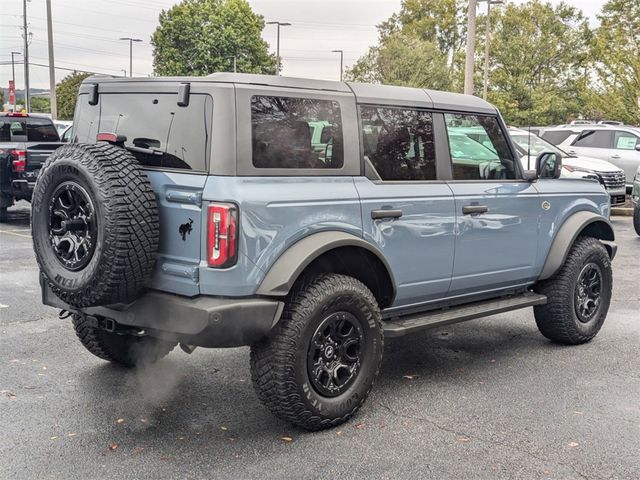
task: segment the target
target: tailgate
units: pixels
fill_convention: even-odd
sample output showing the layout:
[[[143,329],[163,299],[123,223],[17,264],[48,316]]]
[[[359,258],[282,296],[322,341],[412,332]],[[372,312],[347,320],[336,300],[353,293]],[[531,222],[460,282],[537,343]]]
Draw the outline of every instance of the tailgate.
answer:
[[[26,143],[26,165],[25,176],[27,180],[34,181],[38,172],[50,154],[54,152],[54,151],[65,143]]]

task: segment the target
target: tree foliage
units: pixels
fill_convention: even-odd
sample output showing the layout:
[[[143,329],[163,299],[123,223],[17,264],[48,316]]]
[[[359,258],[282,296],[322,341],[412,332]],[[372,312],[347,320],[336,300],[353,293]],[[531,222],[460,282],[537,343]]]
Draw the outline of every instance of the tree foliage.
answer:
[[[57,109],[58,118],[62,120],[72,120],[73,118],[79,89],[83,80],[92,74],[81,72],[73,72],[72,74],[68,75],[56,85]]]
[[[265,24],[263,17],[254,13],[246,0],[183,0],[182,2],[161,13],[159,17],[159,24],[152,36],[154,72],[158,75],[191,75],[200,76],[219,71],[233,71],[233,57],[237,57],[237,71],[248,73],[275,73],[276,58],[268,53],[268,44],[260,37]]]
[[[608,0],[599,16],[600,27],[592,31],[580,10],[563,2],[554,3],[544,0],[529,0],[522,3],[508,2],[491,10],[491,32],[488,99],[500,109],[508,123],[515,125],[563,123],[574,118],[608,118],[634,123],[639,122],[638,98],[640,94],[640,3],[636,0]],[[380,40],[347,73],[348,78],[361,81],[461,91],[463,84],[467,2],[463,0],[403,0],[400,11],[378,26]],[[475,66],[475,95],[482,94],[485,40],[485,17],[481,3],[478,20]]]
[[[36,96],[30,99],[30,107],[32,112],[37,113],[50,113],[51,110],[49,97]]]
[[[509,122],[517,125],[538,124],[543,125],[563,123],[581,110],[584,80],[588,73],[588,43],[590,34],[586,20],[579,10],[561,2],[556,6],[538,1],[531,1],[523,4],[509,3],[499,10],[494,10],[492,25],[493,34],[490,45],[490,82],[489,99],[498,107]],[[481,93],[482,79],[476,82],[476,94]],[[484,52],[484,38],[481,38],[479,48]],[[482,63],[478,62],[476,71],[481,72]]]
[[[596,94],[590,97],[590,106],[598,117],[621,120],[631,124],[640,123],[640,2],[636,0],[609,0],[603,7],[602,11],[598,17],[600,25],[596,30],[591,44],[596,83],[594,88]]]

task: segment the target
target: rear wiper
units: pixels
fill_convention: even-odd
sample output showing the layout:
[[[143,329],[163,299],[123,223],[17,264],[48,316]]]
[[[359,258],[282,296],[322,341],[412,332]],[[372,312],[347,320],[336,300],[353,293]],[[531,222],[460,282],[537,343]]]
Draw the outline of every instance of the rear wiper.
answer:
[[[156,155],[160,156],[164,155],[165,152],[163,150],[153,147],[149,148],[133,146],[129,146],[125,145],[125,148],[130,151],[140,153],[151,155]]]

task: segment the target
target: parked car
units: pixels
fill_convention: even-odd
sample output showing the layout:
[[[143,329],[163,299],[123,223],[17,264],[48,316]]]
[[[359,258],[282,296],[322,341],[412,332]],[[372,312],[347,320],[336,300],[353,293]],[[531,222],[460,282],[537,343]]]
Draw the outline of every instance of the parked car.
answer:
[[[69,313],[79,339],[92,354],[129,367],[160,359],[178,344],[188,354],[193,348],[251,346],[251,377],[259,398],[275,415],[311,431],[336,426],[354,415],[368,396],[381,365],[384,339],[533,305],[537,326],[548,339],[565,344],[585,344],[599,332],[607,314],[612,292],[611,261],[616,253],[607,191],[592,180],[560,181],[561,160],[555,152],[543,152],[537,159],[535,172],[524,171],[497,108],[475,97],[420,89],[242,74],[217,73],[203,78],[86,78],[79,89],[72,141],[51,154],[37,180],[32,209],[32,237],[41,277],[43,302]],[[492,144],[488,148],[454,131],[460,125],[483,128]],[[325,149],[314,148],[311,129],[322,123]]]
[[[631,195],[632,203],[634,206],[634,214],[633,218],[634,223],[634,227],[637,234],[640,235],[640,168],[639,166],[634,179],[633,191]]]
[[[63,132],[69,128],[72,124],[72,122],[71,121],[59,120],[54,120],[54,124],[58,133],[60,137],[62,137]]]
[[[7,221],[7,208],[12,206],[15,200],[25,199],[30,202],[35,181],[42,164],[49,155],[61,145],[59,137],[54,125],[50,118],[33,114],[17,113],[0,113],[0,221]]]
[[[60,135],[60,141],[64,143],[69,143],[71,140],[71,136],[73,131],[72,126],[73,125],[68,125],[65,129]]]
[[[556,147],[545,140],[524,130],[510,128],[509,132],[511,137],[522,156],[521,160],[527,169],[535,169],[535,159],[541,152],[552,151],[562,157],[562,171],[561,178],[594,178],[602,184],[610,195],[612,207],[622,205],[626,202],[625,175],[624,171],[607,161],[578,155],[571,155]]]
[[[604,125],[558,127],[554,129],[548,129],[543,132],[542,137],[570,154],[591,157],[605,160],[621,168],[625,171],[627,191],[630,191],[635,173],[640,163],[640,130],[633,127]]]

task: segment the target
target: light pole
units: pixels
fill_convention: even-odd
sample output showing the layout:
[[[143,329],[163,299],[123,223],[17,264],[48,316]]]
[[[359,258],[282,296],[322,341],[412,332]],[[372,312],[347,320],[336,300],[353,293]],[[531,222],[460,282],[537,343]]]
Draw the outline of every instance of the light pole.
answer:
[[[342,83],[343,79],[343,67],[344,51],[339,49],[337,50],[332,50],[332,53],[340,53],[340,80]]]
[[[132,48],[133,42],[142,42],[142,40],[140,39],[128,37],[121,37],[120,40],[124,40],[129,41],[130,47],[130,63],[129,76],[132,77]]]
[[[504,4],[503,0],[487,0],[487,11],[485,31],[485,52],[484,67],[483,90],[483,99],[487,101],[488,89],[489,64],[490,44],[491,26],[490,17],[491,5],[495,5]]]
[[[53,37],[52,12],[51,5],[51,0],[46,0],[47,21],[48,49],[49,72],[50,90],[50,107],[51,115],[53,120],[57,120],[57,104],[56,89],[55,66],[54,58]]]
[[[276,75],[280,75],[281,70],[280,47],[280,27],[285,26],[291,26],[292,24],[287,22],[271,21],[272,22],[265,22],[270,25],[277,25],[277,58]]]
[[[30,111],[30,91],[29,68],[29,39],[30,35],[28,31],[27,12],[27,0],[23,0],[23,26],[24,48],[23,58],[24,64],[24,71],[25,93],[25,109],[28,114]]]
[[[15,88],[15,70],[14,57],[15,55],[19,55],[23,54],[20,52],[16,52],[12,51],[11,53],[12,73],[12,77],[14,92],[14,96],[13,109],[14,113],[16,109]]]

